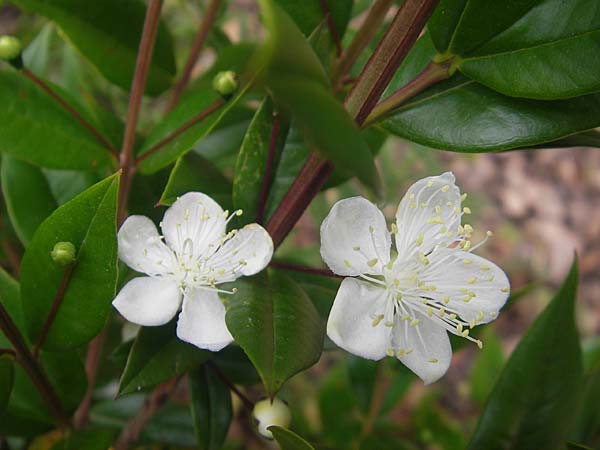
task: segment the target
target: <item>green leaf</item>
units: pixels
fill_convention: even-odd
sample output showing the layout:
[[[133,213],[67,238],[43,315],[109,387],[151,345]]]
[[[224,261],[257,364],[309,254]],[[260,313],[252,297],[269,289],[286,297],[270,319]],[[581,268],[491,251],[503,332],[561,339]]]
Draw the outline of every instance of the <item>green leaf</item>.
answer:
[[[111,445],[114,441],[115,434],[114,431],[105,429],[87,429],[83,430],[78,430],[70,433],[63,439],[51,447],[51,450],[105,450],[111,448]]]
[[[43,328],[62,280],[65,269],[55,264],[50,257],[50,253],[57,242],[65,241],[73,243],[77,251],[77,258],[57,313],[45,341],[43,349],[59,350],[77,347],[87,342],[97,335],[104,326],[110,310],[111,302],[114,297],[117,278],[116,210],[119,175],[116,174],[93,186],[59,208],[39,226],[24,255],[21,268],[21,289],[23,308],[32,342],[36,342]]]
[[[0,71],[0,150],[17,158],[39,166],[60,169],[74,169],[91,170],[107,163],[110,153],[96,141],[94,137],[55,100],[30,80],[14,70]]]
[[[145,16],[145,3],[138,0],[102,0],[102,2],[82,2],[78,0],[14,0],[15,4],[29,11],[41,14],[54,21],[77,48],[108,80],[128,91],[131,85]],[[173,44],[170,34],[162,22],[158,29],[153,55],[150,65],[146,90],[151,95],[159,94],[170,86],[176,71]]]
[[[380,366],[379,362],[365,359],[348,354],[347,361],[347,366],[350,383],[356,399],[356,403],[360,408],[363,413],[367,413],[371,404],[372,395],[376,384]]]
[[[14,370],[13,357],[6,355],[0,355],[0,414],[3,413],[9,401],[14,381]]]
[[[322,6],[323,2],[319,0],[307,0],[300,2],[293,0],[275,0],[277,4],[283,8],[294,21],[303,34],[309,36],[316,27],[325,20],[325,14]],[[326,0],[326,4],[330,12],[337,33],[340,38],[343,36],[351,16],[353,4],[353,0]]]
[[[190,404],[192,416],[200,450],[217,450],[221,449],[226,437],[232,417],[232,408],[231,395],[228,388],[207,366],[204,365],[190,373],[189,382],[191,399]]]
[[[324,327],[311,301],[298,285],[288,277],[279,273],[265,271],[259,275],[236,281],[235,286],[239,291],[228,301],[226,319],[227,326],[236,341],[246,353],[256,368],[269,395],[274,396],[285,381],[297,373],[311,366],[317,362],[321,354],[324,336]]]
[[[262,0],[260,3],[265,25],[270,35],[262,49],[262,60],[265,67],[265,81],[276,103],[291,111],[293,121],[301,131],[306,141],[348,176],[356,176],[377,195],[381,194],[382,186],[369,148],[354,121],[332,93],[326,73],[313,49],[290,18],[270,0]]]
[[[507,97],[461,76],[455,76],[450,80],[440,83],[408,101],[381,122],[383,129],[412,141],[435,148],[470,153],[506,150],[546,143],[600,126],[600,93],[566,100],[542,101]]]
[[[195,153],[189,153],[178,158],[171,172],[167,183],[160,199],[160,204],[165,205],[170,205],[180,196],[188,192],[193,191],[202,192],[210,196],[222,206],[225,210],[231,206],[231,194],[232,190],[231,183],[214,164],[202,156]]]
[[[57,205],[47,180],[42,171],[37,167],[16,159],[7,154],[3,154],[1,172],[2,192],[4,196],[9,216],[16,232],[24,246],[28,244],[38,226],[56,209]]]
[[[485,448],[504,449],[559,449],[563,444],[578,403],[582,374],[582,355],[574,315],[574,310],[577,286],[577,262],[574,261],[569,274],[555,297],[526,333],[510,358],[487,402],[469,446],[472,450]]]
[[[273,425],[267,428],[273,435],[273,437],[278,444],[281,450],[315,450],[315,447],[314,447],[301,437],[289,430],[278,426]]]
[[[483,406],[498,378],[504,365],[504,356],[502,350],[501,343],[496,334],[493,327],[489,326],[484,329],[481,337],[484,344],[482,351],[478,352],[470,372],[470,394],[472,399],[478,404]]]
[[[210,357],[210,353],[199,349],[178,339],[175,334],[176,320],[165,325],[156,327],[143,327],[139,332],[130,351],[126,366],[121,377],[119,388],[119,396],[135,392],[141,389],[153,386],[179,375],[199,365]]]
[[[253,385],[260,382],[260,377],[248,357],[240,347],[234,345],[230,345],[213,355],[212,360],[232,383],[243,385]]]
[[[473,1],[462,1],[450,0],[442,3],[429,24],[438,49],[442,52],[458,56],[456,64],[464,74],[493,89],[511,96],[541,99],[555,99],[572,97],[600,91],[600,80],[597,74],[600,69],[600,60],[595,57],[600,48],[600,15],[592,9],[589,0],[574,0],[567,2],[558,2],[554,0],[507,0],[500,3],[493,0]]]

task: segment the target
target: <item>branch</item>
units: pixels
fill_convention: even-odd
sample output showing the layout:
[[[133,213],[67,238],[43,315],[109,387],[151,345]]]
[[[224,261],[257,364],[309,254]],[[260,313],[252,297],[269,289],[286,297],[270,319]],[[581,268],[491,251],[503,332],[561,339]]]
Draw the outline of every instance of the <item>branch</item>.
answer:
[[[84,397],[74,415],[73,422],[75,428],[78,429],[84,428],[87,424],[89,419],[89,411],[92,403],[92,399],[95,386],[96,377],[101,357],[106,334],[104,330],[88,344],[88,348],[86,356],[85,367],[88,382]]]
[[[12,319],[2,304],[0,302],[0,328],[12,344],[14,349],[16,359],[26,372],[36,388],[49,407],[51,412],[60,428],[65,429],[69,428],[68,418],[63,409],[60,401],[53,387],[46,376],[43,370],[30,351],[23,337],[14,323]]]
[[[293,271],[318,275],[341,279],[345,277],[336,274],[328,269],[317,268],[313,268],[284,263],[276,262],[270,262],[269,266],[277,269]]]
[[[272,177],[273,168],[280,131],[280,123],[278,114],[274,113],[267,158],[266,165],[258,201],[256,217],[256,223],[263,224],[265,209]]]
[[[100,144],[105,147],[117,160],[119,156],[117,151],[107,139],[74,108],[68,103],[43,80],[39,78],[32,72],[26,68],[22,68],[21,73],[40,87],[56,101],[70,114],[90,132]]]
[[[170,112],[179,101],[182,93],[190,80],[191,74],[210,30],[215,20],[220,4],[220,0],[210,0],[206,9],[204,17],[200,25],[197,36],[194,41],[187,61],[180,79],[175,86],[173,92],[172,96],[165,109],[165,113]]]
[[[341,41],[340,36],[333,20],[329,6],[327,0],[320,0],[320,5],[325,17],[330,34],[336,48],[337,55],[340,55],[342,51]]]
[[[6,349],[2,348],[1,350],[0,348],[0,357],[4,355],[10,355],[14,357],[16,357],[16,353],[14,350],[10,349]]]
[[[227,377],[220,369],[220,368],[210,360],[205,363],[219,378],[229,389],[231,392],[235,393],[242,402],[245,407],[251,414],[254,408],[254,403],[243,394]]]

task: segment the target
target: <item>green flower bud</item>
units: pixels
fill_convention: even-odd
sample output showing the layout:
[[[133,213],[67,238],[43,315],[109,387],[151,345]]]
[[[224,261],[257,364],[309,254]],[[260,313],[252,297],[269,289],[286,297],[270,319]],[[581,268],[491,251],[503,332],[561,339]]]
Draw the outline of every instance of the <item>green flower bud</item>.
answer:
[[[213,89],[223,96],[228,96],[234,93],[238,88],[237,75],[232,71],[222,71],[217,74],[213,79]]]
[[[51,253],[51,257],[54,262],[60,266],[65,267],[71,264],[75,261],[76,257],[76,249],[74,245],[70,242],[58,242],[54,247]]]
[[[6,35],[2,35],[0,38],[0,59],[3,60],[10,61],[15,59],[20,56],[22,50],[22,46],[21,41],[17,38],[13,36]]]
[[[256,403],[253,412],[253,417],[258,421],[258,430],[261,435],[272,440],[273,436],[268,427],[275,425],[283,428],[287,428],[291,421],[291,413],[289,407],[281,400],[275,397],[271,403],[271,399],[265,399]]]

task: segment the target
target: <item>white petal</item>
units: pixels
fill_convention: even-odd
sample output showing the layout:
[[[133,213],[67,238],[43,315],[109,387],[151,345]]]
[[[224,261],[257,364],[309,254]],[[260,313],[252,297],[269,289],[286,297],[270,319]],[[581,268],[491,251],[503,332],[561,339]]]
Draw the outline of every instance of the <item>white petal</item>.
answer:
[[[210,247],[217,244],[226,231],[226,219],[223,209],[211,198],[203,193],[195,192],[190,192],[179,198],[165,213],[161,226],[167,244],[179,255],[187,254],[197,256],[205,255]]]
[[[126,320],[144,326],[155,326],[162,325],[170,321],[175,315],[181,303],[181,294],[178,285],[174,282],[148,277],[139,277],[131,280],[124,286],[113,301],[113,305]]]
[[[133,269],[139,272],[145,273],[149,275],[162,275],[168,272],[175,263],[173,253],[162,241],[153,222],[148,217],[135,215],[127,218],[119,230],[118,235],[118,250],[120,259]]]
[[[212,351],[219,351],[234,340],[227,328],[225,321],[225,307],[215,291],[200,289],[191,289],[185,292],[182,311],[179,316],[177,328],[177,334],[180,339],[196,346],[200,348]]]
[[[348,276],[354,276],[364,273],[382,273],[384,265],[389,262],[391,241],[390,234],[387,229],[384,215],[374,204],[362,197],[353,197],[336,202],[321,225],[321,256],[332,271],[338,274]]]
[[[430,265],[425,268],[421,275],[421,279],[428,285],[434,285],[436,289],[434,292],[428,292],[428,296],[442,302],[445,296],[449,297],[448,310],[452,309],[467,322],[474,320],[478,323],[486,323],[495,319],[508,298],[509,294],[509,282],[507,276],[498,266],[486,259],[474,254],[455,249],[438,248],[429,255]]]
[[[438,176],[428,177],[418,181],[411,186],[399,204],[396,216],[396,223],[398,230],[396,237],[396,245],[399,256],[398,260],[406,260],[413,252],[418,251],[427,254],[440,242],[453,242],[456,238],[460,221],[461,196],[459,188],[455,184],[455,177],[450,171]],[[447,233],[452,233],[449,237]]]
[[[270,262],[273,252],[273,243],[271,238],[267,231],[261,226],[255,223],[247,225],[241,229],[218,250],[205,264],[212,269],[218,283],[233,281],[241,275],[249,276],[257,273],[264,269]]]
[[[372,360],[378,360],[386,356],[386,350],[391,346],[391,328],[381,323],[376,326],[373,325],[376,314],[383,310],[384,302],[386,298],[386,291],[382,288],[369,283],[351,278],[345,278],[342,282],[335,298],[327,323],[327,334],[332,341],[345,350],[353,354]]]
[[[398,349],[403,349],[403,355],[397,358],[427,384],[435,382],[445,374],[449,367],[452,355],[452,350],[446,330],[432,322],[428,317],[417,312],[415,318],[419,320],[419,325],[411,326],[409,321],[397,319],[393,334],[393,347],[397,353]]]

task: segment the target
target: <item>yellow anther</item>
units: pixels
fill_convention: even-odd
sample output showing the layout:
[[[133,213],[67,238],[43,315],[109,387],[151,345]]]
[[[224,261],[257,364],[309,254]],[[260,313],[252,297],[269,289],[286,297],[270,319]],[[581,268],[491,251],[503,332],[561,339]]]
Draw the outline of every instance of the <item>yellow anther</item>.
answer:
[[[411,317],[411,316],[407,314],[403,316],[402,315],[401,320],[406,321],[410,319]]]
[[[398,233],[398,228],[396,224],[397,223],[392,223],[391,226],[391,233],[395,235]]]
[[[429,260],[428,259],[424,254],[423,252],[418,252],[418,256],[421,263],[426,266],[429,264]]]
[[[375,327],[384,319],[384,315],[377,315],[374,319],[372,323],[372,326]]]
[[[484,312],[482,310],[478,310],[477,314],[478,312],[477,319],[475,320],[480,321],[484,319]]]
[[[426,209],[428,205],[426,202],[422,202],[421,204],[421,208],[424,209]]]
[[[501,287],[501,292],[506,293],[508,293],[510,289],[507,287],[503,287],[502,289]]]
[[[498,314],[496,313],[498,312],[491,312],[490,315],[491,318],[496,318]]]
[[[468,259],[464,259],[463,262],[465,265],[469,265],[473,263],[473,260]]]
[[[444,185],[441,189],[442,192],[447,192],[449,190],[450,186],[448,185]]]
[[[475,284],[477,280],[476,277],[471,277],[467,280],[468,284]]]
[[[469,323],[470,328],[474,328],[476,326],[476,322],[475,319],[471,319]]]
[[[243,211],[242,209],[238,209],[235,213],[238,217],[239,216],[243,215]]]
[[[440,233],[444,234],[445,233],[449,230],[448,229],[445,225],[440,229]]]
[[[349,268],[351,267],[350,262],[348,260],[344,260],[343,262],[346,267]]]
[[[440,308],[439,311],[439,315],[440,317],[444,317],[446,313],[444,308]]]
[[[459,235],[464,235],[465,231],[464,227],[461,225],[458,226],[458,231]]]
[[[374,233],[374,228],[373,226],[369,226],[369,231],[370,233]]]
[[[462,298],[462,301],[466,303],[470,302],[472,298],[470,295],[466,295],[466,296]]]
[[[452,313],[449,315],[449,319],[452,321],[454,321],[457,317],[458,316],[454,313]]]
[[[395,278],[394,280],[393,278],[393,283],[395,287],[398,287],[400,283],[399,279]]]
[[[481,340],[477,340],[476,343],[479,349],[481,350],[483,347],[483,342]]]
[[[432,317],[433,313],[433,310],[431,306],[428,306],[426,309],[426,313],[428,317]]]
[[[413,327],[415,327],[419,325],[420,321],[421,320],[414,318],[416,319],[414,319],[410,322],[410,326]]]
[[[429,180],[426,184],[427,187],[432,187],[434,184],[434,182],[430,180],[430,182]]]
[[[429,218],[427,221],[428,224],[438,224],[443,225],[444,223],[444,221],[442,217],[440,216],[436,216]]]
[[[468,251],[471,247],[471,241],[469,240],[465,241],[464,240],[464,245],[462,246],[464,251]]]
[[[495,278],[495,276],[494,275],[490,275],[490,276],[486,278],[486,281],[491,282],[493,282]]]
[[[390,347],[386,350],[386,354],[391,357],[393,357],[395,354],[394,349]]]
[[[467,337],[469,334],[469,329],[466,329],[461,333],[462,337]]]
[[[430,358],[428,361],[431,363],[437,363],[438,361],[438,359],[436,358]]]
[[[484,271],[489,271],[490,269],[491,268],[487,265],[483,264],[484,265],[480,265],[480,269]]]
[[[415,194],[413,193],[409,193],[408,196],[409,199],[413,199],[415,198]]]
[[[417,208],[417,204],[414,202],[410,202],[409,204],[410,208],[415,209]]]
[[[449,296],[444,296],[443,299],[442,299],[445,304],[447,304],[451,301],[450,300]]]
[[[464,201],[467,197],[467,193],[463,193],[461,196],[461,201]]]
[[[493,236],[493,232],[489,230],[487,231],[486,232],[486,236],[491,237]]]
[[[445,204],[449,207],[453,207],[453,203],[450,201],[449,201]]]
[[[423,243],[424,237],[422,233],[420,234],[419,234],[416,240],[416,244],[417,246],[421,246]]]
[[[390,321],[384,323],[385,328],[386,327],[390,328],[394,327],[394,322],[388,322]]]
[[[471,209],[468,207],[464,207],[463,210],[464,214],[471,214]]]
[[[369,267],[373,267],[378,263],[378,259],[376,258],[373,259],[368,261],[367,264]]]
[[[456,329],[457,333],[462,334],[463,330],[463,325],[460,323],[456,325]]]
[[[407,354],[405,355],[408,355],[412,353],[414,351],[412,350],[414,349],[411,348],[407,349],[405,353]]]
[[[354,246],[353,249],[355,251],[360,251],[360,246]]]
[[[434,209],[436,213],[436,214],[441,215],[441,207],[438,205],[436,205]]]
[[[405,350],[403,348],[399,348],[396,353],[396,356],[399,358],[401,358],[405,356]]]

